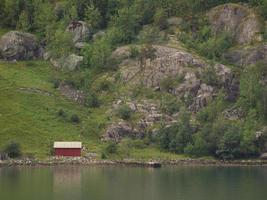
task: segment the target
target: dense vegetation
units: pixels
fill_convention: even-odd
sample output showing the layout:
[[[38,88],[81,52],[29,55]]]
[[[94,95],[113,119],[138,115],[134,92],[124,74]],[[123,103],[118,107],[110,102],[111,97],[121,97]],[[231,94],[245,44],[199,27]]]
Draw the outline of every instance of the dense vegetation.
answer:
[[[99,133],[110,119],[104,117],[105,106],[110,105],[123,89],[123,85],[105,80],[96,81],[96,78],[106,73],[116,73],[117,61],[109,57],[116,47],[127,44],[140,44],[145,46],[140,52],[132,47],[131,56],[138,57],[142,62],[142,55],[154,57],[149,48],[150,44],[164,42],[164,37],[159,33],[163,31],[168,32],[167,18],[174,16],[186,19],[186,23],[182,25],[183,33],[177,38],[189,49],[193,49],[199,54],[211,62],[225,62],[221,56],[223,52],[235,45],[232,39],[227,33],[222,33],[217,37],[212,36],[210,27],[203,13],[214,6],[226,3],[245,3],[257,10],[263,18],[267,19],[267,0],[147,0],[5,0],[0,0],[0,26],[2,31],[15,29],[36,34],[44,46],[51,50],[52,54],[57,57],[76,51],[71,41],[71,36],[64,31],[71,20],[81,20],[89,23],[94,34],[101,30],[105,30],[105,35],[95,40],[90,40],[81,53],[85,59],[82,69],[74,75],[69,74],[57,75],[51,82],[52,73],[61,74],[52,70],[45,64],[41,63],[42,68],[35,68],[35,64],[27,71],[23,80],[19,79],[6,83],[2,77],[6,76],[11,79],[11,74],[22,73],[18,65],[12,66],[8,69],[0,62],[0,82],[5,94],[0,96],[1,103],[0,111],[12,108],[7,118],[3,120],[2,126],[10,120],[10,116],[19,113],[19,119],[24,111],[28,121],[23,122],[15,118],[20,129],[15,130],[11,126],[1,131],[0,141],[10,141],[4,134],[12,136],[22,143],[31,138],[32,134],[36,134],[45,140],[44,148],[50,148],[49,145],[53,139],[84,139],[88,148],[99,151],[100,145]],[[232,66],[233,71],[240,80],[240,96],[236,102],[226,101],[222,90],[212,103],[195,115],[187,111],[187,101],[179,102],[174,98],[168,96],[168,92],[174,82],[170,79],[162,81],[162,87],[165,88],[161,95],[168,98],[162,98],[163,110],[171,114],[180,111],[180,116],[177,123],[169,127],[160,127],[158,136],[154,138],[148,136],[142,141],[126,141],[121,144],[106,144],[102,154],[103,159],[110,154],[122,154],[126,156],[129,148],[143,149],[150,147],[174,153],[201,156],[211,155],[226,159],[254,156],[262,152],[267,133],[259,141],[254,133],[267,124],[267,86],[258,81],[267,76],[267,64],[259,63],[255,65],[239,67]],[[86,109],[63,100],[59,104],[57,100],[56,85],[55,79],[62,79],[71,80],[76,87],[87,92]],[[30,104],[22,93],[11,94],[11,90],[4,88],[30,86],[36,81],[37,85],[55,95],[55,97],[48,96],[44,98],[33,94],[37,104]],[[242,120],[229,121],[223,118],[223,111],[230,107],[239,107],[243,109],[244,115]],[[134,116],[129,107],[121,106],[115,116],[127,120],[133,120]],[[202,78],[207,84],[221,86],[212,68]],[[26,122],[31,129],[29,137],[22,136]],[[42,112],[30,117],[32,113],[27,109],[35,109],[42,106]],[[31,117],[39,119],[43,123],[38,127],[31,121]],[[29,150],[29,146],[22,146],[26,152],[36,153]],[[143,89],[139,89],[137,96],[143,95]],[[7,142],[0,142],[0,147],[4,148]],[[98,116],[98,119],[87,118],[86,116]],[[15,100],[11,104],[5,103],[10,101],[10,97]],[[40,154],[47,154],[47,150],[41,150]],[[35,77],[34,73],[39,73],[41,77]],[[152,93],[153,98],[157,98],[157,94]],[[18,104],[22,104],[22,108],[18,108]],[[50,127],[47,123],[53,123]],[[22,63],[22,68],[26,64]],[[45,83],[41,82],[45,78]],[[52,126],[57,126],[53,130]],[[58,130],[61,134],[57,135]]]

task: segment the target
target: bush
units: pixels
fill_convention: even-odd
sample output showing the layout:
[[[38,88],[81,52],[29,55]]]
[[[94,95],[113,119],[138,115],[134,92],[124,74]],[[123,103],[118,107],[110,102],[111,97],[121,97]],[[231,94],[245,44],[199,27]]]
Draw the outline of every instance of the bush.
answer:
[[[78,115],[75,114],[71,116],[71,122],[75,124],[81,123],[80,122],[80,117],[79,119]]]
[[[223,136],[220,141],[219,148],[216,152],[216,155],[220,158],[225,159],[229,159],[240,158],[241,156],[241,151],[240,146],[242,138],[241,129],[240,131],[239,127],[232,125],[230,125]]]
[[[117,144],[114,142],[109,142],[105,147],[104,149],[104,153],[109,154],[113,154],[117,153],[118,147],[117,149]]]
[[[221,86],[222,84],[220,80],[219,79],[218,75],[217,75],[215,70],[214,67],[210,66],[211,67],[207,67],[202,74],[201,79],[202,81],[208,85],[213,86]]]
[[[9,156],[7,157],[14,158],[18,158],[22,155],[21,150],[21,148],[19,144],[15,142],[10,142],[12,143],[8,144],[4,150],[4,154],[5,153]]]
[[[90,93],[92,94],[87,95],[85,103],[86,106],[92,108],[97,108],[101,105],[100,101],[95,93]]]
[[[117,111],[117,113],[118,117],[119,117],[124,120],[126,120],[130,119],[132,115],[132,111],[130,107],[127,105],[123,105],[119,107]]]

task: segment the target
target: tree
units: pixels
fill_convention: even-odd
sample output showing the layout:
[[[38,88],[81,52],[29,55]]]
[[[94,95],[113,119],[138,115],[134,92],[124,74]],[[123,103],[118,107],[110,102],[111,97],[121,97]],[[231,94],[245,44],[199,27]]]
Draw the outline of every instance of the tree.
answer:
[[[29,31],[30,27],[29,17],[27,12],[25,11],[24,11],[20,14],[19,19],[17,25],[17,29],[21,30],[26,32]]]
[[[101,21],[101,15],[98,9],[93,5],[89,6],[87,6],[85,13],[85,19],[87,23],[91,26],[92,26],[92,28],[96,30],[97,29],[100,27]]]
[[[4,151],[10,158],[17,158],[21,156],[21,148],[19,144],[14,142],[11,142],[11,143],[7,145]]]
[[[130,6],[129,8],[125,7],[126,8],[123,8],[118,11],[118,15],[112,17],[111,21],[111,25],[119,29],[122,33],[123,34],[121,40],[126,43],[128,43],[134,40],[138,31],[140,27],[139,20],[140,22],[140,17]]]
[[[227,129],[224,135],[220,141],[219,148],[216,152],[217,156],[224,159],[228,159],[239,158],[241,155],[241,151],[240,146],[242,138],[242,136],[240,128],[236,126],[232,125],[230,125]]]

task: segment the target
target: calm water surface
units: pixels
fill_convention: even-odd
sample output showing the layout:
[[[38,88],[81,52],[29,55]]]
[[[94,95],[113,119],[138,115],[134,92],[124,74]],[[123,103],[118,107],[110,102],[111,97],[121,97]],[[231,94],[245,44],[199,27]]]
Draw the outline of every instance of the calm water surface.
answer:
[[[235,167],[231,168],[217,167],[165,167],[161,169],[114,167],[44,167],[39,168],[0,168],[0,200],[267,200],[267,168],[254,167],[250,168]]]

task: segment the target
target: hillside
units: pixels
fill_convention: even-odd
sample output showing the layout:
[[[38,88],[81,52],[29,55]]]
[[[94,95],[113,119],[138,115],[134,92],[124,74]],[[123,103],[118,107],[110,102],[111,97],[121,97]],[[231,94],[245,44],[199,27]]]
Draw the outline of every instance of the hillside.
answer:
[[[233,1],[178,1],[170,0],[167,5],[162,1],[134,1],[130,2],[118,1],[112,3],[104,1],[42,1],[34,0],[28,4],[8,4],[6,0],[1,4],[5,10],[0,17],[0,128],[0,150],[4,151],[11,142],[21,145],[23,156],[45,157],[51,155],[52,145],[55,140],[75,140],[82,141],[84,145],[83,155],[101,158],[172,159],[190,156],[211,156],[224,159],[245,158],[259,156],[267,151],[267,23],[266,10],[267,4],[264,0],[239,2]]]

